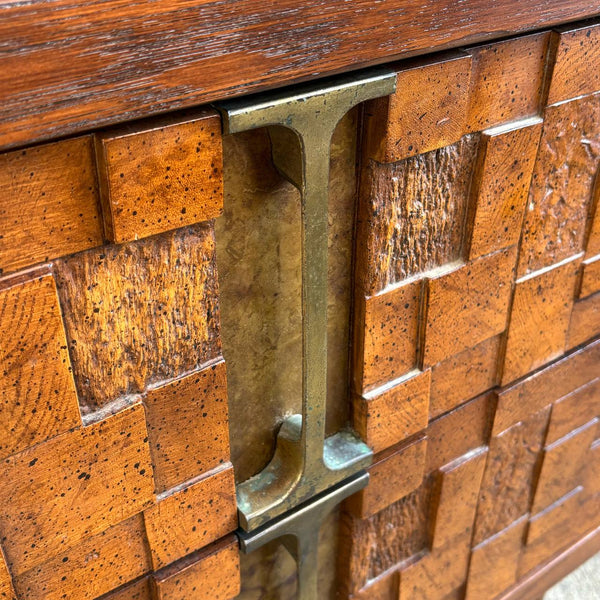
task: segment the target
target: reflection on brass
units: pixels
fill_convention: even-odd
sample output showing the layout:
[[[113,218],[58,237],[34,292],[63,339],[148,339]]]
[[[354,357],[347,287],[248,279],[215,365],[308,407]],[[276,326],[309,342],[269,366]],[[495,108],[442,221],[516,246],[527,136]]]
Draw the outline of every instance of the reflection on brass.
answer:
[[[238,533],[242,550],[247,553],[252,551],[275,539],[280,539],[286,548],[295,559],[298,567],[298,585],[297,596],[299,600],[315,600],[317,596],[318,572],[317,557],[320,526],[326,516],[343,500],[366,486],[369,478],[368,473],[362,472],[354,476],[318,495],[304,504],[249,533],[243,532]]]
[[[270,127],[275,165],[300,190],[302,221],[302,415],[293,415],[285,420],[278,434],[276,451],[271,461],[263,471],[238,486],[237,491],[240,525],[247,531],[251,531],[353,475],[370,464],[372,453],[353,433],[344,431],[325,439],[325,425],[327,381],[327,258],[329,153],[332,134],[338,121],[354,106],[363,101],[392,93],[395,87],[394,72],[378,70],[370,73],[340,78],[319,86],[311,85],[261,96],[230,101],[217,106],[223,115],[225,132],[231,134],[261,127]]]

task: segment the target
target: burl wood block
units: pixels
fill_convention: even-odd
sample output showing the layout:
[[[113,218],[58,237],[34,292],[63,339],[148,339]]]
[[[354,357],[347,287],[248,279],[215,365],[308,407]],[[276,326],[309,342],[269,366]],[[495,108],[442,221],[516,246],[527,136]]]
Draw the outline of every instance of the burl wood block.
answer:
[[[386,97],[368,103],[365,112],[367,132],[366,143],[366,156],[379,162],[393,162],[454,143],[465,133],[465,123],[471,66],[471,57],[461,52],[441,56],[435,61],[419,61],[398,71],[396,92]]]
[[[82,411],[87,414],[120,397],[144,392],[148,386],[184,375],[220,355],[218,288],[216,273],[215,242],[212,224],[203,223],[135,242],[119,245],[109,245],[57,261],[55,266],[60,298],[66,325],[68,342]]]
[[[238,595],[240,590],[240,575],[238,543],[236,537],[230,536],[154,574],[154,596],[156,600],[228,600]]]
[[[15,586],[20,598],[26,598],[32,600],[61,600],[65,598],[71,598],[79,600],[91,600],[150,571],[152,566],[146,544],[142,515],[138,514],[95,535],[85,539],[63,552],[17,577],[15,581]]]
[[[469,243],[468,256],[470,260],[519,243],[526,201],[541,132],[541,119],[537,118],[488,130],[482,134],[477,165],[473,178],[472,191],[474,212],[470,235],[466,236]]]
[[[100,245],[103,239],[101,218],[99,212],[95,166],[91,136],[85,136],[21,150],[0,154],[0,274],[18,270],[31,265]]]
[[[221,361],[206,368],[148,391],[144,397],[149,438],[157,494],[195,477],[200,473],[208,471],[229,460],[229,443],[226,369],[225,362]]]
[[[555,46],[555,58],[549,90],[547,103],[552,104],[595,92],[600,90],[600,72],[597,67],[600,59],[600,25],[594,24],[575,28],[567,26],[558,29],[553,42]]]
[[[431,276],[427,281],[424,305],[426,309],[422,359],[424,369],[500,333],[505,329],[506,325],[517,248],[512,247],[463,265],[449,272]]]
[[[5,459],[0,465],[0,543],[5,551],[10,570],[15,577],[56,556],[85,538],[99,533],[149,506],[153,501],[154,486],[143,406],[135,405],[92,425],[62,434]]]
[[[229,462],[203,475],[190,485],[167,495],[160,495],[156,504],[144,511],[144,518],[153,565],[156,570],[193,552],[231,532],[237,527],[237,518],[233,469]]]
[[[355,395],[353,403],[353,427],[372,449],[376,453],[381,451],[403,440],[425,428],[428,422],[429,393],[431,377],[431,371],[411,373],[406,377],[361,396]]]
[[[468,131],[479,131],[504,123],[537,115],[541,108],[548,47],[550,35],[547,31],[500,42],[497,42],[469,49],[472,59],[472,73],[470,83],[470,96],[467,121]]]
[[[566,341],[581,255],[539,273],[534,273],[519,280],[516,283],[507,336],[502,382],[506,384],[561,356],[566,347]]]
[[[131,126],[98,134],[96,140],[105,230],[108,238],[117,243],[134,240],[217,217],[222,213],[223,202],[221,121],[214,111],[204,111],[180,120],[168,120],[139,127]]]
[[[354,358],[354,388],[357,393],[362,394],[399,377],[412,370],[416,366],[417,354],[418,319],[421,299],[422,281],[412,281],[378,295],[358,300],[357,315],[355,327]]]
[[[60,309],[53,277],[46,269],[37,269],[0,280],[0,386],[0,459],[76,427],[81,423],[77,399]]]
[[[520,277],[545,267],[549,267],[577,254],[583,250],[586,225],[591,208],[594,184],[600,152],[600,93],[547,108],[545,112],[543,130],[532,180],[523,228],[517,275]]]

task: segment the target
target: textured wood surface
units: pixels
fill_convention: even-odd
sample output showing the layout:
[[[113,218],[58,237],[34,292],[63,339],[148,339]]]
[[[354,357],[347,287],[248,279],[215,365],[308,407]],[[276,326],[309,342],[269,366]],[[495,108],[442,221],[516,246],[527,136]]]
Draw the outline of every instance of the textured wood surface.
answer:
[[[238,94],[383,62],[398,58],[584,18],[600,13],[598,2],[548,0],[532,5],[508,1],[491,4],[482,0],[471,0],[462,4],[425,0],[417,4],[403,0],[379,4],[364,0],[351,4],[326,0],[308,4],[297,0],[280,1],[277,6],[250,0],[228,4],[212,1],[187,0],[156,5],[143,2],[125,3],[121,0],[106,0],[101,11],[90,0],[59,0],[49,5],[40,1],[24,5],[5,0],[0,6],[3,15],[0,38],[6,41],[0,100],[4,108],[0,144],[21,144],[38,139],[215,100],[231,94]],[[288,32],[295,31],[303,43],[291,43]]]

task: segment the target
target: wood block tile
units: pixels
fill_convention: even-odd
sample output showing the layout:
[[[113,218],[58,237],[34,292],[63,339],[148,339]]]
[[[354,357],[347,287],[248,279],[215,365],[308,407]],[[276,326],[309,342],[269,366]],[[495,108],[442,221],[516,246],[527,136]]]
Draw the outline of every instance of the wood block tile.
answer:
[[[7,153],[0,154],[0,264],[0,274],[18,270],[31,265],[100,245],[103,240],[101,218],[99,214],[94,160],[91,136],[86,136]]]
[[[221,120],[214,111],[204,111],[178,121],[169,118],[136,128],[131,125],[99,134],[96,138],[104,220],[107,237],[113,242],[122,243],[215,218],[222,213],[223,204]]]
[[[204,475],[192,484],[166,496],[159,496],[157,504],[143,512],[154,569],[161,568],[201,548],[236,529],[237,525],[237,518],[233,470],[230,463],[226,464]]]
[[[0,372],[3,376],[0,380],[0,459],[76,427],[81,423],[77,399],[56,288],[52,275],[46,269],[38,269],[0,280]]]
[[[131,583],[121,587],[114,591],[104,595],[97,600],[153,600],[151,588],[151,580],[149,576],[146,576]]]
[[[138,514],[92,537],[85,539],[62,553],[24,573],[15,579],[15,587],[20,597],[32,600],[60,600],[66,598],[72,598],[80,600],[91,600],[144,574],[151,570],[150,559],[146,546],[143,521],[142,516]]]
[[[398,600],[399,587],[398,574],[395,570],[376,579],[364,588],[350,596],[351,600]]]
[[[493,435],[497,435],[520,420],[524,420],[531,414],[540,410],[554,401],[564,396],[597,377],[600,360],[600,340],[591,343],[519,382],[498,392],[498,404],[495,415],[493,427]]]
[[[547,108],[544,117],[544,124],[530,190],[524,222],[517,273],[519,277],[560,262],[582,251],[598,161],[600,157],[600,95],[591,96]]]
[[[392,164],[382,164],[371,161],[365,164],[361,174],[357,240],[357,283],[368,297],[388,287],[428,270],[462,258],[464,232],[469,203],[469,191],[476,158],[479,135],[468,135],[451,145]]]
[[[56,262],[57,281],[67,329],[67,335],[80,402],[84,411],[92,411],[119,397],[142,392],[150,385],[188,373],[221,354],[214,232],[212,225],[207,223],[181,229],[148,239],[121,245],[110,245]]]
[[[426,288],[426,321],[423,346],[423,368],[432,365],[500,333],[505,329],[517,250],[513,247],[461,266],[455,270],[429,279]]]
[[[0,546],[0,598],[3,600],[15,600],[16,598],[11,576],[8,569],[2,548]]]
[[[509,247],[519,242],[525,206],[542,127],[542,119],[536,118],[488,130],[482,134],[476,170],[473,179],[472,193],[474,208],[470,234],[467,238],[469,245],[468,258],[472,260],[500,249]]]
[[[595,438],[598,419],[596,418],[562,438],[546,447],[531,509],[532,514],[536,514],[554,502],[581,483],[587,453]]]
[[[367,156],[379,162],[395,162],[409,156],[416,155],[454,143],[465,133],[465,118],[467,106],[471,65],[471,57],[462,52],[454,52],[433,60],[419,61],[398,71],[396,77],[397,85],[396,92],[387,97],[370,102],[365,110]]]
[[[431,370],[431,386],[429,408],[430,418],[434,418],[455,408],[465,401],[479,395],[492,388],[497,382],[497,362],[501,336],[495,336],[461,352],[433,366]]]
[[[596,179],[593,189],[591,205],[592,209],[590,212],[591,220],[589,225],[589,229],[586,242],[586,258],[590,258],[594,256],[600,255],[600,180]]]
[[[539,274],[535,273],[516,282],[515,290],[507,335],[506,347],[503,368],[502,383],[506,384],[561,356],[565,350],[580,257],[576,257]]]
[[[6,459],[0,465],[0,543],[4,548],[10,569],[15,577],[69,549],[85,538],[96,534],[142,510],[152,502],[154,487],[143,407],[136,404],[93,425],[57,436],[48,441]]]
[[[475,398],[446,414],[431,421],[426,431],[428,440],[426,473],[440,468],[461,456],[475,449],[488,443],[494,404],[494,393],[488,393]]]
[[[600,25],[594,24],[575,28],[567,26],[559,29],[555,35],[558,39],[554,41],[556,48],[555,52],[556,56],[548,95],[548,104],[553,104],[600,90],[600,73],[596,67],[600,58]]]
[[[357,517],[366,518],[371,516],[411,493],[422,484],[425,467],[427,441],[425,437],[421,437],[389,455],[377,461],[368,469],[370,477],[368,486],[353,496],[347,503],[348,510]]]
[[[547,31],[468,49],[473,58],[470,97],[467,124],[469,130],[478,131],[503,123],[536,115],[539,111],[542,98],[547,53],[550,35]]]
[[[237,596],[240,590],[239,553],[236,537],[230,536],[217,543],[160,571],[154,575],[155,600],[228,600]]]
[[[396,380],[389,386],[378,388],[362,396],[355,396],[353,403],[353,427],[370,447],[376,453],[396,444],[423,429],[427,426],[428,420],[429,391],[431,378],[431,371],[411,373],[407,377]]]
[[[523,516],[504,530],[473,548],[470,561],[465,600],[491,600],[499,595],[517,581],[518,562],[522,544],[523,535],[528,521],[527,516]]]
[[[600,292],[581,300],[575,302],[572,309],[567,338],[567,348],[570,349],[589,341],[600,334]]]
[[[148,391],[144,398],[151,454],[153,458],[154,475],[157,493],[167,490],[212,469],[229,460],[229,441],[226,368],[222,361],[206,368]]]
[[[546,445],[552,444],[588,422],[600,413],[600,378],[596,378],[556,401],[553,405],[550,421],[545,441]]]
[[[418,322],[422,285],[422,281],[413,281],[379,295],[368,298],[358,307],[355,329],[354,389],[358,393],[364,393],[395,379],[414,369],[416,365]]]
[[[473,539],[473,545],[481,544],[508,527],[528,512],[535,487],[535,471],[539,463],[550,412],[550,405],[540,411],[529,416],[490,440],[487,461],[479,494]]]
[[[581,286],[579,296],[581,299],[595,293],[600,292],[600,255],[599,255],[583,261],[582,266],[582,273]]]

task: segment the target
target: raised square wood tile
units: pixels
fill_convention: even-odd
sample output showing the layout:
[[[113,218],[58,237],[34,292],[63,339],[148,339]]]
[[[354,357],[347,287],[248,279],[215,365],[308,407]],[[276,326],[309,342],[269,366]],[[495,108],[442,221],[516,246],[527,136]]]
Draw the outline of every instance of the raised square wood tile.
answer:
[[[492,388],[497,382],[497,362],[501,337],[495,336],[461,352],[433,366],[431,370],[431,386],[429,408],[430,418],[434,418],[453,409],[465,401],[481,394]]]
[[[367,143],[367,156],[379,162],[395,162],[406,157],[419,154],[454,143],[465,133],[465,118],[467,105],[471,64],[471,57],[461,52],[445,55],[434,61],[419,62],[398,71],[396,92],[389,96],[369,103],[366,109]]]
[[[473,259],[516,244],[519,242],[525,206],[542,127],[540,118],[536,118],[488,130],[482,136],[476,170],[473,177],[473,187],[472,192],[474,207],[473,221],[471,225],[471,234],[467,236],[469,243],[469,259]]]
[[[467,124],[470,131],[479,131],[502,123],[537,115],[540,109],[546,66],[546,60],[550,35],[547,31],[509,40],[471,48],[469,52],[473,57],[469,108]]]
[[[581,345],[600,335],[600,292],[574,303],[570,321],[567,339],[567,348],[571,349]]]
[[[544,124],[531,184],[523,228],[517,273],[518,277],[558,263],[581,252],[583,247],[600,152],[600,93],[547,108],[544,115]]]
[[[148,386],[186,374],[221,354],[214,232],[211,223],[203,223],[128,244],[107,246],[57,261],[55,265],[60,299],[64,314],[74,374],[83,411],[93,411],[120,397],[143,392]]]
[[[556,47],[555,52],[556,56],[548,96],[548,104],[552,104],[594,92],[600,91],[600,72],[597,67],[600,56],[600,24],[593,24],[580,27],[571,28],[567,26],[561,28],[554,34],[558,39],[554,41]]]
[[[422,281],[413,281],[372,297],[364,299],[363,303],[359,306],[355,329],[354,388],[357,393],[364,393],[395,379],[414,369],[416,365],[417,351],[418,318],[420,307]]]
[[[493,435],[497,435],[512,425],[527,418],[531,414],[538,411],[596,378],[600,367],[600,340],[589,344],[515,384],[503,389],[498,392],[498,402],[493,425]]]
[[[179,121],[170,121],[136,129],[132,126],[98,134],[97,147],[105,226],[107,235],[111,241],[119,243],[133,240],[218,217],[222,212],[223,202],[221,121],[214,111],[206,111]]]
[[[77,399],[60,309],[53,277],[46,269],[38,269],[0,280],[0,374],[0,459],[76,427],[81,424]]]
[[[190,485],[171,494],[159,496],[157,504],[143,512],[154,569],[161,568],[201,548],[234,530],[237,526],[237,517],[233,471],[230,462],[206,474]]]
[[[370,476],[368,487],[353,496],[347,504],[347,508],[357,517],[364,518],[371,516],[411,493],[422,484],[425,469],[427,440],[422,437],[377,461],[368,468]]]
[[[423,345],[423,368],[428,367],[500,333],[505,329],[516,255],[516,249],[513,247],[460,266],[453,271],[430,278],[427,282],[426,311],[426,321]]]
[[[154,575],[154,588],[156,600],[230,600],[240,593],[240,571],[238,542],[234,536],[230,536],[217,543],[174,564],[160,571]]]
[[[0,465],[0,543],[5,551],[9,566],[14,577],[64,552],[85,538],[96,534],[144,509],[153,501],[154,487],[143,407],[135,405],[92,425],[60,435],[4,460]]]
[[[187,376],[148,391],[144,397],[151,454],[153,458],[154,475],[157,493],[167,490],[199,475],[229,460],[229,443],[226,368],[222,361]]]
[[[562,355],[566,347],[568,330],[575,292],[576,280],[581,257],[579,256],[543,271],[539,274],[535,273],[517,281],[516,283],[507,336],[502,379],[502,383],[506,384],[538,368]]]
[[[65,598],[71,598],[79,600],[92,600],[150,571],[151,567],[149,554],[147,550],[142,515],[138,514],[94,536],[83,540],[68,550],[24,573],[15,579],[15,586],[20,598],[31,600],[61,600]]]
[[[430,371],[409,374],[408,378],[402,378],[383,388],[379,388],[362,396],[355,396],[353,403],[353,427],[367,444],[377,453],[405,439],[423,429],[427,426],[428,420],[429,392],[431,376]]]
[[[91,136],[86,136],[7,153],[0,154],[0,274],[18,270],[36,263],[43,262],[102,244],[103,238],[101,218],[99,214],[95,166]]]

